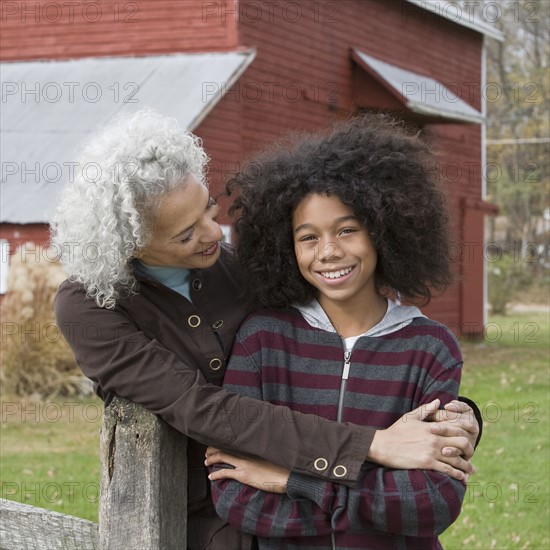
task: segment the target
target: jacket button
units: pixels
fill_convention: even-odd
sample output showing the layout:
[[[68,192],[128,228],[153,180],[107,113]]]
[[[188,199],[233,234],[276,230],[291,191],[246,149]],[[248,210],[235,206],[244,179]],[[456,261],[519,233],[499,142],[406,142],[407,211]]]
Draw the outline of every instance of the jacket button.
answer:
[[[334,476],[339,478],[344,477],[347,473],[347,469],[345,466],[341,465],[337,465],[333,470],[333,472]]]
[[[193,328],[195,328],[199,326],[201,322],[201,321],[200,317],[196,315],[191,315],[188,319],[188,324]]]
[[[212,326],[212,328],[217,329],[219,329],[223,324],[223,320],[217,320]]]
[[[193,290],[197,291],[201,290],[202,286],[202,281],[199,279],[195,279],[194,281],[193,279],[192,286]]]
[[[210,361],[209,366],[211,370],[215,371],[219,370],[222,366],[223,365],[222,361],[218,358],[215,358]]]
[[[324,458],[319,458],[315,460],[314,465],[315,469],[319,471],[323,471],[327,469],[328,465],[328,461]]]

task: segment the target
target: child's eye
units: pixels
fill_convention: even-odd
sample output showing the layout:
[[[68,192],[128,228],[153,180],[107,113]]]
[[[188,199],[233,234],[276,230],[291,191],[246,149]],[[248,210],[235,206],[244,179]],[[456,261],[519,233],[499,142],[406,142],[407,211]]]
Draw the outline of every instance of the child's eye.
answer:
[[[314,240],[317,238],[313,235],[308,235],[301,237],[297,240],[300,242],[305,242]]]
[[[358,230],[355,228],[345,228],[340,231],[340,234],[348,234],[356,232]]]

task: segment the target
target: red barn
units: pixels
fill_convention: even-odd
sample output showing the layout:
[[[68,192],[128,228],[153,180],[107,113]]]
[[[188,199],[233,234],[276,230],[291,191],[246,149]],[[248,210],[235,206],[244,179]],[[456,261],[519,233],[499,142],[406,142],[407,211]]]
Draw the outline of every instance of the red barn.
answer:
[[[216,191],[253,151],[290,130],[314,129],[366,109],[388,110],[425,130],[440,153],[438,175],[449,189],[456,220],[455,264],[459,283],[429,305],[429,314],[452,327],[458,334],[482,335],[485,311],[483,217],[494,209],[484,202],[484,99],[489,91],[485,81],[485,39],[503,39],[490,23],[498,19],[498,10],[472,13],[473,3],[460,5],[432,0],[257,1],[253,0],[208,1],[192,0],[116,2],[3,2],[1,39],[2,115],[2,196],[1,216],[2,264],[5,276],[9,254],[25,241],[47,242],[47,221],[54,210],[56,194],[74,169],[75,145],[99,123],[107,121],[120,110],[150,106],[175,117],[201,137],[211,158],[210,179]],[[18,248],[23,255],[34,251]]]

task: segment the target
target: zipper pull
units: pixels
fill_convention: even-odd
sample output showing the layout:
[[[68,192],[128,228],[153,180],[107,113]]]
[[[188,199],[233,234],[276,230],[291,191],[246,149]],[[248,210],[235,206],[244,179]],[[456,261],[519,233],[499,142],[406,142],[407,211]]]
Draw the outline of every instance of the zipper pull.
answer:
[[[342,380],[348,380],[350,368],[351,352],[352,351],[346,351],[344,354],[344,366],[342,374]]]

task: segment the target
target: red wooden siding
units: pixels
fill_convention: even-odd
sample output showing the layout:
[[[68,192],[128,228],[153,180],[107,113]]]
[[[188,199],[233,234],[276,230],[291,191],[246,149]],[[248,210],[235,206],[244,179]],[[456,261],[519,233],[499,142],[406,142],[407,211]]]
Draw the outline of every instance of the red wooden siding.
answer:
[[[10,256],[18,254],[20,258],[30,261],[54,261],[53,254],[51,256],[47,253],[38,249],[38,245],[45,247],[48,243],[49,239],[49,226],[46,224],[27,224],[23,225],[17,224],[8,224],[2,223],[0,226],[0,240],[6,240],[9,244],[8,252]],[[4,295],[0,295],[0,305],[2,302]]]
[[[255,47],[258,55],[246,72],[195,131],[201,137],[212,160],[209,177],[213,195],[218,195],[228,178],[251,153],[291,130],[307,130],[326,126],[330,121],[347,117],[361,107],[395,107],[387,93],[372,84],[350,58],[351,47],[395,65],[438,80],[475,108],[481,111],[481,35],[402,0],[339,0],[262,2],[258,0],[168,0],[125,2],[102,1],[90,3],[101,7],[101,16],[81,1],[70,14],[69,3],[42,0],[38,2],[2,2],[1,59],[6,60],[55,59],[95,56],[147,55],[181,52],[220,51]],[[439,151],[438,174],[448,189],[455,220],[457,284],[425,309],[428,314],[456,328],[457,333],[483,322],[482,287],[482,257],[467,265],[463,262],[465,243],[473,239],[482,243],[483,234],[479,216],[471,217],[461,206],[481,199],[481,129],[476,124],[429,124],[425,128],[430,132]],[[438,98],[442,91],[426,89],[423,93]],[[58,4],[63,9],[58,21],[53,6]],[[219,221],[229,222],[225,212]],[[222,210],[226,212],[227,202],[222,202]],[[36,16],[35,3],[41,6]]]
[[[243,104],[238,98],[237,91],[234,85],[220,101],[209,115],[193,132],[203,139],[203,144],[211,159],[208,168],[208,180],[210,185],[211,195],[217,199],[221,209],[220,223],[227,224],[231,223],[227,213],[229,206],[229,200],[221,196],[224,192],[227,181],[239,168],[242,164],[243,153],[241,125],[243,114]]]
[[[354,47],[388,62],[437,79],[476,108],[480,108],[481,53],[482,39],[479,34],[441,18],[434,24],[433,18],[425,18],[426,11],[402,1],[384,2],[377,0],[346,0],[339,2],[297,3],[302,9],[295,22],[281,10],[275,10],[273,21],[267,16],[260,19],[242,18],[240,22],[241,45],[258,47],[257,58],[240,81],[241,89],[249,91],[251,96],[254,89],[263,91],[258,98],[248,98],[243,92],[243,100],[247,102],[246,117],[243,130],[245,147],[251,151],[259,142],[268,141],[288,128],[306,128],[317,127],[335,116],[346,116],[354,110],[354,65],[349,56],[349,48]],[[294,90],[300,90],[304,96],[296,100]],[[242,0],[241,4],[254,3],[256,0]],[[329,103],[336,113],[329,112]]]
[[[404,1],[345,0],[340,2],[319,2],[314,10],[311,3],[299,2],[302,10],[285,17],[282,9],[274,12],[273,22],[267,17],[258,19],[242,18],[240,22],[241,45],[258,48],[257,58],[240,80],[241,101],[245,103],[242,126],[244,151],[249,153],[292,129],[309,129],[323,126],[333,119],[346,117],[359,106],[394,108],[398,106],[386,92],[368,82],[365,95],[365,77],[350,59],[349,48],[353,47],[393,64],[438,80],[475,108],[481,110],[481,95],[480,90],[482,37],[475,32],[433,15]],[[479,124],[431,124],[425,128],[430,132],[441,155],[438,160],[438,175],[448,190],[455,229],[456,249],[453,253],[457,281],[451,289],[433,301],[425,310],[427,314],[449,325],[459,334],[473,326],[481,326],[483,319],[483,266],[481,260],[468,266],[468,278],[464,279],[462,219],[461,201],[466,197],[481,199],[481,134]],[[442,100],[441,90],[426,89],[425,93]],[[474,232],[481,243],[483,238],[481,229],[477,224]],[[465,301],[476,300],[476,307],[464,307]],[[358,91],[363,94],[358,105]],[[243,5],[255,0],[242,0]],[[296,98],[296,90],[302,93]]]
[[[199,52],[233,50],[238,46],[237,24],[235,18],[223,13],[219,2],[188,0],[151,0],[123,1],[102,0],[94,2],[70,2],[41,0],[37,1],[16,1],[2,2],[1,9],[2,32],[0,36],[0,59],[5,60],[55,59],[109,56],[134,56],[181,52]],[[233,0],[226,0],[225,12],[230,12]]]
[[[27,242],[32,242],[43,246],[47,245],[49,238],[49,226],[46,224],[25,224],[25,225],[6,223],[2,223],[0,226],[0,240],[7,240],[10,244],[10,252],[14,253],[17,247]]]

